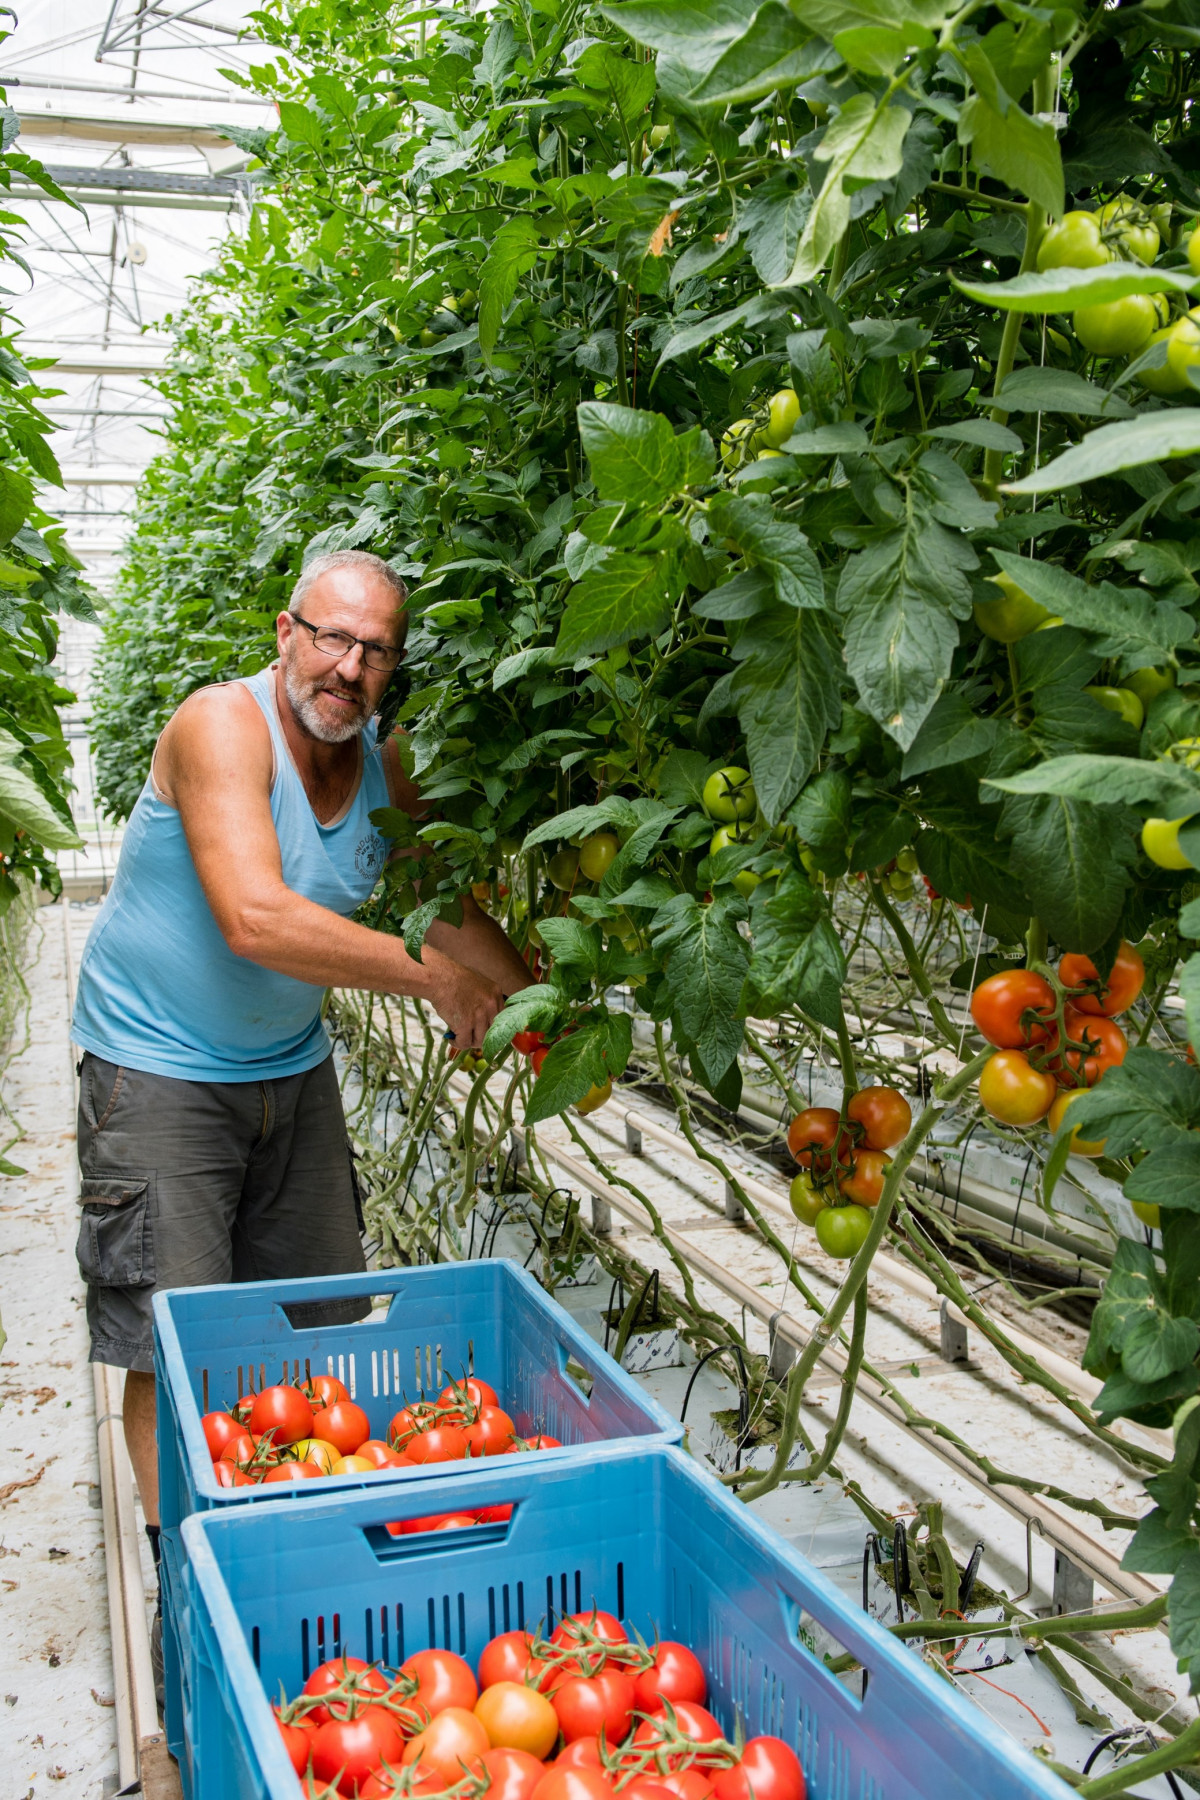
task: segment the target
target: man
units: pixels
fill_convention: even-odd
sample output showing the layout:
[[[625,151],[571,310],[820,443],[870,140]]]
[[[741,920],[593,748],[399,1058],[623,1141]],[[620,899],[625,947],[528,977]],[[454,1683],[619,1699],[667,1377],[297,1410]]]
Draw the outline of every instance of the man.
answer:
[[[310,561],[277,625],[279,661],[252,678],[199,690],[178,709],[159,738],[149,777],[128,825],[115,878],[82,959],[72,1038],[83,1049],[78,1131],[82,1209],[78,1256],[86,1282],[92,1360],[125,1367],[124,1431],[155,1550],[158,1518],[151,1295],[163,1287],[355,1271],[363,1266],[346,1129],[321,1008],[325,988],[336,986],[428,999],[462,1050],[478,1048],[505,995],[529,983],[526,966],[499,926],[464,896],[462,927],[431,926],[419,964],[399,941],[350,920],[375,885],[388,849],[368,814],[391,803],[417,816],[420,796],[401,770],[394,741],[378,744],[373,717],[405,644],[407,590],[378,556],[346,550]],[[330,1321],[331,1308],[313,1307],[312,1323]]]

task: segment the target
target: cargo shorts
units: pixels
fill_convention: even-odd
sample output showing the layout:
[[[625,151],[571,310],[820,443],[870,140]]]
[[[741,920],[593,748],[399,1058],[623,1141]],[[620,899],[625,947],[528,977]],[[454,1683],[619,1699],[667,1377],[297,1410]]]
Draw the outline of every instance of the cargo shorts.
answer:
[[[152,1294],[173,1287],[358,1272],[365,1269],[356,1179],[332,1056],[310,1071],[270,1081],[207,1083],[169,1078],[116,1065],[87,1052],[81,1061],[78,1124],[81,1214],[76,1256],[87,1287],[90,1361],[153,1373]],[[370,1298],[345,1302],[289,1306],[288,1315],[297,1327],[347,1323],[367,1315]]]

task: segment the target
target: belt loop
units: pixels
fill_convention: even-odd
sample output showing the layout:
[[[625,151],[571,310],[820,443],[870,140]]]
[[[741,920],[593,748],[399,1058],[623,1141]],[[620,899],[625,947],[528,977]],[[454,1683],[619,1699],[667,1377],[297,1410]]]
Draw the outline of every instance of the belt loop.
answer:
[[[260,1085],[261,1089],[263,1110],[262,1115],[262,1126],[260,1134],[260,1143],[264,1143],[272,1133],[274,1122],[274,1102],[273,1083],[264,1080]]]

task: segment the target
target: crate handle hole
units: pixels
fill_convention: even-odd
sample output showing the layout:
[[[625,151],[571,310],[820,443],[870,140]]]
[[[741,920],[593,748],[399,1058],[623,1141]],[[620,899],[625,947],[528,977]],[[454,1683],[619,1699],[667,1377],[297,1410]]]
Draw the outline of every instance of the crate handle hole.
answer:
[[[559,1352],[561,1372],[576,1389],[585,1402],[589,1402],[595,1383],[595,1375],[563,1346],[559,1344]]]

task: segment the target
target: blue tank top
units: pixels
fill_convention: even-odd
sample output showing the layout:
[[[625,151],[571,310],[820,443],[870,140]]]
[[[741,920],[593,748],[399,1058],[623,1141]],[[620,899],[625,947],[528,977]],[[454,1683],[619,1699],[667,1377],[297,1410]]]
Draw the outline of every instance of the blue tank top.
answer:
[[[73,1042],[115,1064],[184,1080],[236,1082],[277,1078],[314,1068],[328,1056],[331,1046],[320,1015],[324,989],[255,964],[231,952],[202,891],[177,809],[157,797],[150,774],[128,823],[112,887],[90,934],[81,964],[72,1031]],[[370,722],[362,734],[363,771],[357,790],[340,819],[326,826],[317,820],[285,741],[276,710],[273,666],[244,681],[269,723],[274,759],[271,811],[280,846],[284,881],[295,893],[348,917],[370,896],[383,867],[389,844],[368,818],[371,810],[390,804],[376,724]]]

